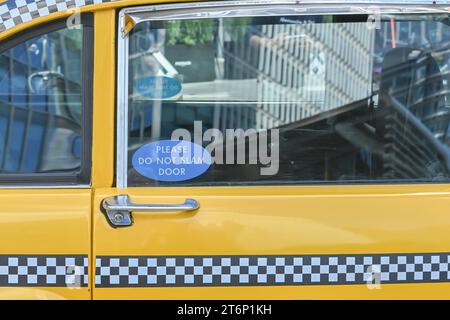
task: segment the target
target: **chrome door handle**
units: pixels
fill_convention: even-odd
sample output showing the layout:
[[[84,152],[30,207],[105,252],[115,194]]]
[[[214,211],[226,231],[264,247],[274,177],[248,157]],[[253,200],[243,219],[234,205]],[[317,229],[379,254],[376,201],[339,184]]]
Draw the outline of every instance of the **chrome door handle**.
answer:
[[[199,209],[199,203],[193,199],[186,199],[183,204],[137,204],[133,203],[128,195],[118,195],[106,198],[102,202],[101,207],[109,223],[114,227],[120,227],[131,226],[133,222],[132,216],[132,212],[147,213],[147,214],[156,215],[179,214],[179,212],[190,212]]]

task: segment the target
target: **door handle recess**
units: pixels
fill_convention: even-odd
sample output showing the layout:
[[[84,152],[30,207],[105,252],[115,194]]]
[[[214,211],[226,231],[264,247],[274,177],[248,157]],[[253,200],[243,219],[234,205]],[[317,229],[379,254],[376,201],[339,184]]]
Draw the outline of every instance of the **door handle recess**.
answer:
[[[131,226],[133,223],[132,212],[153,215],[171,215],[178,214],[181,212],[190,212],[199,209],[199,202],[193,199],[186,199],[183,204],[137,204],[133,203],[128,195],[119,195],[106,198],[102,201],[101,208],[109,223],[114,227],[122,227]]]

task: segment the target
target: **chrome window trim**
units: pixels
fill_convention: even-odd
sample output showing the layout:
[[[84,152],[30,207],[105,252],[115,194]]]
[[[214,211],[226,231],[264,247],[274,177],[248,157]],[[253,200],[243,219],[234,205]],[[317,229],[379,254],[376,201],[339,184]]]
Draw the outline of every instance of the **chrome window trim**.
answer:
[[[199,19],[227,17],[243,17],[268,15],[279,16],[293,14],[297,15],[332,14],[363,14],[388,13],[450,13],[450,1],[439,1],[407,0],[385,1],[381,0],[375,1],[366,0],[354,1],[345,1],[325,0],[321,2],[314,0],[291,1],[287,0],[245,0],[238,1],[191,2],[133,7],[122,9],[119,13],[117,31],[118,51],[117,60],[117,93],[116,174],[116,187],[122,189],[127,188],[128,184],[128,72],[129,39],[128,34],[138,23],[157,20],[174,20]],[[131,28],[125,27],[128,22],[133,23]]]
[[[128,49],[129,37],[123,37],[119,36],[118,39],[117,90],[117,130],[116,169],[116,188],[127,188],[128,153],[128,69]],[[121,10],[119,18],[119,24],[118,35],[120,34],[122,26],[125,22],[125,10]]]

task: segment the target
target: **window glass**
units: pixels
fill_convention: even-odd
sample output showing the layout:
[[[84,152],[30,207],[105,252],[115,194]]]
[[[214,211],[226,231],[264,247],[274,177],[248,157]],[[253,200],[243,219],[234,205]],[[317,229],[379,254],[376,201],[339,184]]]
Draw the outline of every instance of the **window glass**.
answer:
[[[177,185],[321,183],[425,182],[448,182],[450,178],[450,103],[449,99],[450,21],[447,15],[434,14],[420,15],[384,15],[376,22],[363,15],[341,15],[254,17],[141,22],[131,31],[129,42],[128,146],[128,186]],[[143,146],[152,142],[180,138],[200,145],[211,153],[213,164],[202,174],[184,181],[170,182],[142,175],[133,163],[133,155]]]
[[[82,103],[82,61],[83,27],[63,29],[47,33],[28,40],[0,53],[0,174],[42,174],[65,173],[75,175],[81,171]]]

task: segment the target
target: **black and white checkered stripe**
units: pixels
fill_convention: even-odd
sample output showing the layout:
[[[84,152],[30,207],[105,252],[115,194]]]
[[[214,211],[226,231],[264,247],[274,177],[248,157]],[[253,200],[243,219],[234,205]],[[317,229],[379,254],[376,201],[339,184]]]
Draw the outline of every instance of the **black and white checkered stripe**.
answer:
[[[36,18],[45,16],[55,12],[78,8],[88,5],[117,1],[115,0],[7,0],[6,2],[0,3],[0,32],[4,31],[20,24]],[[410,0],[400,0],[395,2],[415,3],[423,3],[423,1],[417,0],[418,1]],[[450,2],[445,0],[438,0],[437,4],[448,4]],[[385,0],[380,1],[388,3],[391,1]],[[433,2],[430,0],[430,4]]]
[[[39,17],[43,17],[55,12],[68,10],[82,7],[87,5],[96,4],[115,1],[113,0],[9,0],[3,3],[0,3],[0,32],[7,30],[23,23]]]
[[[88,284],[88,259],[87,255],[0,255],[0,286],[39,286],[62,287],[86,287]]]
[[[379,278],[381,283],[405,283],[446,282],[450,281],[450,253],[435,253],[433,254],[385,254],[363,255],[310,255],[230,256],[135,256],[131,257],[119,256],[100,256],[96,258],[96,271],[95,282],[97,287],[143,287],[196,286],[295,285],[327,285],[350,284],[364,284]]]

